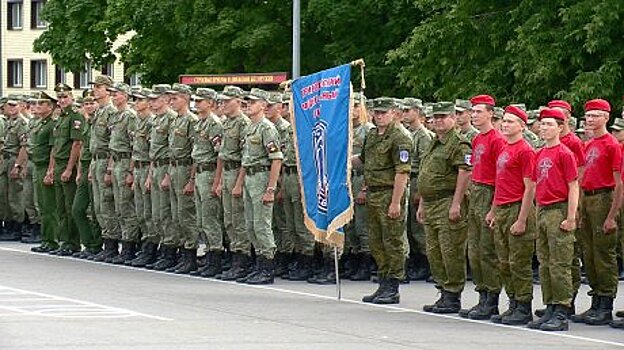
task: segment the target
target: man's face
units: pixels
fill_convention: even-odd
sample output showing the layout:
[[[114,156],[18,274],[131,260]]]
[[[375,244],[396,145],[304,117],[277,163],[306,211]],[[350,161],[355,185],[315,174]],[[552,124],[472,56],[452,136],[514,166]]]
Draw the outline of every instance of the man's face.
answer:
[[[562,126],[560,126],[554,118],[545,118],[541,120],[539,130],[539,134],[542,139],[546,141],[550,141],[555,139],[559,134],[561,132]]]
[[[612,129],[612,135],[617,139],[619,143],[624,143],[624,129],[622,130],[618,130]]]
[[[378,110],[374,110],[374,119],[375,125],[381,128],[385,128],[386,127],[394,120],[396,113],[395,111],[391,110],[384,111]]]
[[[188,106],[187,97],[186,99],[185,95],[179,94],[172,94],[170,98],[170,105],[173,110],[177,112],[183,111],[186,106]]]
[[[484,104],[478,104],[473,107],[471,113],[471,118],[473,126],[479,127],[491,121],[493,116],[494,111],[489,111]]]
[[[353,121],[359,121],[360,119],[361,110],[361,106],[359,103],[355,103],[353,107],[352,118]]]
[[[250,116],[256,116],[262,114],[266,108],[266,102],[265,102],[261,100],[250,100],[248,103],[247,111]]]
[[[204,100],[200,100],[196,101],[195,106],[196,107],[198,112],[202,114],[206,114],[211,112],[213,105],[213,104],[212,100],[208,99],[202,99]]]
[[[112,94],[112,99],[115,106],[119,106],[123,105],[127,103],[128,96],[125,92],[119,91],[113,91]]]
[[[434,132],[441,133],[445,133],[455,127],[456,122],[456,118],[455,114],[435,114],[432,119],[432,128]]]
[[[229,116],[233,116],[233,114],[237,112],[240,107],[240,100],[232,98],[234,99],[224,100],[222,105],[224,114],[225,114]]]
[[[58,105],[63,109],[69,106],[73,103],[73,98],[71,95],[67,94],[66,95],[62,95],[58,97]]]
[[[83,104],[83,108],[86,113],[90,115],[94,114],[98,107],[98,105],[96,101],[85,101]]]
[[[524,125],[518,117],[514,115],[509,113],[505,113],[502,119],[501,131],[504,136],[511,137],[521,134],[524,127]]]
[[[413,109],[409,109],[402,112],[402,120],[403,124],[407,125],[411,125],[417,117],[417,115]]]
[[[271,104],[267,104],[266,110],[265,112],[269,117],[274,118],[280,117],[282,113],[282,104],[280,103],[275,103]]]
[[[93,89],[94,91],[94,97],[99,100],[107,97],[110,95],[109,91],[107,90],[108,86],[103,84],[95,84]]]
[[[282,112],[281,116],[286,120],[290,121],[290,111],[289,104],[282,104]]]
[[[150,106],[149,102],[147,98],[137,98],[135,101],[134,109],[138,112],[145,112]]]
[[[465,126],[469,124],[470,124],[471,118],[471,112],[468,110],[464,110],[466,111],[456,112],[456,119],[457,125],[461,126]]]
[[[7,109],[7,115],[11,116],[12,117],[17,115],[18,113],[19,115],[20,109],[19,104],[11,104],[7,103],[6,106],[7,106],[6,111]]]
[[[609,115],[607,112],[599,111],[589,111],[585,114],[585,118],[586,122],[585,125],[585,129],[594,132],[603,128],[607,123],[609,119]]]

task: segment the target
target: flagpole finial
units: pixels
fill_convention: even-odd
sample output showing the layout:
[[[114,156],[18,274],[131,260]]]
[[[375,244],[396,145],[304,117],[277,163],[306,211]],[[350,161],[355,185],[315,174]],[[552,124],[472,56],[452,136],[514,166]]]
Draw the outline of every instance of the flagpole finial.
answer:
[[[360,66],[361,78],[361,85],[360,87],[362,93],[365,90],[366,86],[364,73],[365,69],[365,62],[362,58],[352,61],[350,64],[354,66],[356,65]]]

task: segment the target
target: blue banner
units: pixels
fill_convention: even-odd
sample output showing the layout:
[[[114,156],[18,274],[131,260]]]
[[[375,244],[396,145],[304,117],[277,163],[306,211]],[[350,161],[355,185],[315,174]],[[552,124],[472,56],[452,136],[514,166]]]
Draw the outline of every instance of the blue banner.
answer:
[[[350,99],[351,90],[350,81],[351,66],[347,64],[296,79],[292,84],[293,108],[293,127],[303,202],[306,227],[312,232],[318,241],[342,246],[344,241],[343,226],[350,221],[353,214],[350,177],[351,138]]]

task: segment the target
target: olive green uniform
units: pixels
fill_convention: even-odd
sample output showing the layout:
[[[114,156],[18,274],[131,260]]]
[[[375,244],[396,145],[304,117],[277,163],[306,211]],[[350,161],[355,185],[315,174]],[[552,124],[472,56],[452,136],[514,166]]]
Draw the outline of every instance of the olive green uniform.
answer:
[[[409,213],[407,221],[408,232],[411,246],[410,252],[426,255],[426,242],[424,228],[422,224],[416,219],[416,214],[418,207],[418,202],[412,199],[418,197],[418,175],[420,171],[421,162],[429,148],[432,140],[436,135],[421,125],[421,127],[412,131],[414,143],[414,150],[412,154],[412,160],[410,178],[410,195],[412,198],[409,203]]]
[[[437,284],[442,290],[453,293],[460,293],[464,288],[466,277],[466,265],[467,209],[465,205],[461,206],[460,219],[454,223],[449,220],[449,212],[456,186],[459,170],[471,171],[471,167],[467,161],[471,152],[470,143],[453,128],[441,137],[437,136],[432,142],[430,147],[421,162],[421,166],[417,184],[424,210],[427,256],[429,260],[432,275]]]
[[[73,110],[71,106],[64,109],[56,122],[53,133],[52,146],[52,152],[55,161],[54,176],[54,184],[56,192],[57,212],[59,222],[58,229],[59,238],[61,242],[61,249],[76,251],[80,250],[80,238],[72,213],[72,207],[77,185],[75,181],[78,163],[74,168],[68,182],[61,182],[61,175],[67,167],[70,156],[72,145],[74,141],[82,141],[83,133],[83,129],[85,125],[84,117]]]
[[[271,165],[273,160],[283,160],[283,155],[280,149],[280,140],[275,126],[267,119],[263,117],[257,122],[251,122],[244,130],[244,142],[241,162],[245,170],[244,193],[244,208],[246,227],[249,240],[253,245],[257,255],[262,256],[268,259],[273,259],[276,247],[272,227],[273,203],[263,203],[262,198],[268,186]]]
[[[405,258],[406,244],[405,233],[406,207],[402,204],[399,218],[394,219],[388,218],[388,209],[392,201],[393,188],[396,174],[401,173],[409,174],[411,166],[411,155],[414,148],[411,136],[400,129],[401,125],[394,122],[388,126],[383,134],[379,134],[376,127],[372,128],[367,134],[360,157],[364,165],[364,179],[368,187],[367,200],[368,229],[370,249],[378,267],[378,276],[382,279],[392,279],[403,280],[405,276]],[[402,198],[401,204],[405,203],[405,198]]]
[[[142,241],[157,244],[160,242],[155,230],[152,219],[152,211],[151,194],[145,187],[150,165],[149,149],[150,141],[150,135],[152,128],[152,121],[153,117],[150,113],[144,116],[137,115],[136,120],[136,129],[134,135],[132,150],[133,171],[134,179],[134,191],[133,191],[135,207],[135,211],[141,233]]]
[[[474,138],[479,132],[474,126],[470,125],[466,130],[461,130],[460,133],[463,136],[471,143]]]
[[[543,147],[544,143],[545,142],[541,139],[534,133],[527,128],[524,128],[523,133],[523,138],[530,144],[533,149],[537,149]]]
[[[195,193],[195,197],[197,214],[197,226],[199,230],[205,234],[206,238],[207,251],[223,251],[223,234],[221,228],[220,215],[220,199],[212,191],[212,186],[214,182],[217,158],[219,149],[223,138],[223,126],[219,119],[215,115],[211,114],[203,118],[201,116],[195,127],[195,141],[193,145],[192,157],[196,168]]]
[[[27,146],[28,136],[28,121],[20,115],[11,118],[7,118],[6,123],[6,129],[5,140],[3,152],[4,162],[3,166],[4,170],[3,174],[0,178],[0,189],[2,192],[3,203],[8,203],[5,220],[21,224],[24,220],[23,181],[21,176],[16,179],[10,178],[10,173],[15,164],[16,158],[21,148]]]
[[[109,119],[109,128],[111,131],[109,146],[111,157],[113,161],[112,171],[113,193],[116,214],[120,221],[122,240],[126,242],[139,242],[141,237],[138,220],[136,214],[132,188],[126,185],[126,176],[131,173],[131,160],[134,134],[136,130],[136,113],[129,109],[119,111]]]
[[[174,195],[171,202],[172,219],[179,232],[165,232],[165,244],[178,246],[185,249],[197,249],[198,243],[198,236],[196,216],[195,200],[193,194],[183,194],[184,188],[191,179],[191,172],[192,162],[191,153],[193,149],[193,142],[195,138],[195,132],[198,119],[195,114],[189,112],[184,115],[179,115],[172,120],[169,133],[169,144],[171,152],[171,164],[170,168],[171,188]]]
[[[222,145],[219,154],[219,158],[223,161],[222,184],[222,197],[225,229],[230,243],[230,251],[237,253],[250,254],[251,244],[245,228],[245,223],[241,219],[245,214],[243,198],[232,197],[232,193],[241,167],[242,147],[244,139],[244,130],[250,122],[248,117],[243,114],[233,117],[229,117],[223,122],[224,134]]]
[[[40,224],[40,219],[39,210],[37,202],[36,193],[34,189],[33,175],[34,169],[33,163],[30,159],[32,155],[32,142],[30,136],[32,135],[32,131],[36,128],[41,119],[30,116],[28,118],[28,125],[29,135],[26,149],[29,156],[29,160],[27,164],[26,174],[23,178],[23,200],[24,210],[30,224]]]
[[[289,254],[293,252],[295,243],[294,240],[294,236],[288,231],[285,214],[283,200],[282,201],[276,200],[274,204],[272,227],[274,234],[276,246],[279,253]],[[280,148],[282,152],[284,152],[285,140],[290,137],[289,135],[291,128],[290,123],[283,118],[279,117],[274,125],[277,131],[280,142]],[[276,193],[280,192],[284,185],[281,178],[279,179],[276,188]]]
[[[41,224],[42,244],[51,249],[58,249],[58,236],[57,238],[58,219],[56,212],[57,205],[54,185],[44,185],[43,181],[48,169],[53,141],[52,136],[55,122],[50,115],[47,118],[40,120],[32,131],[30,139],[31,145],[31,160],[34,166],[33,178],[38,204],[41,211]]]
[[[110,151],[109,146],[111,130],[109,128],[109,120],[117,112],[113,105],[109,103],[99,107],[91,124],[90,143],[90,149],[92,156],[92,160],[90,168],[92,176],[93,208],[96,218],[101,228],[101,238],[117,240],[121,238],[121,232],[118,219],[115,213],[113,190],[112,186],[105,184],[104,179],[107,172],[109,156]]]

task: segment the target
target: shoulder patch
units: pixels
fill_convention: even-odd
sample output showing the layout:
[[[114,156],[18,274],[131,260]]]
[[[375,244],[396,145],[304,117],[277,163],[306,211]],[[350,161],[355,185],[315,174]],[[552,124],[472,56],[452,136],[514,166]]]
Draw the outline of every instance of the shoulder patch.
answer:
[[[464,163],[469,166],[472,166],[472,155],[470,154],[465,154],[464,157]]]
[[[403,163],[407,163],[409,159],[409,151],[405,150],[400,150],[399,153],[399,160]]]
[[[279,151],[279,149],[275,143],[276,142],[271,141],[270,142],[266,144],[266,148],[268,153],[275,153]]]
[[[81,121],[79,120],[74,120],[73,123],[73,128],[76,129],[80,129],[81,125]]]

